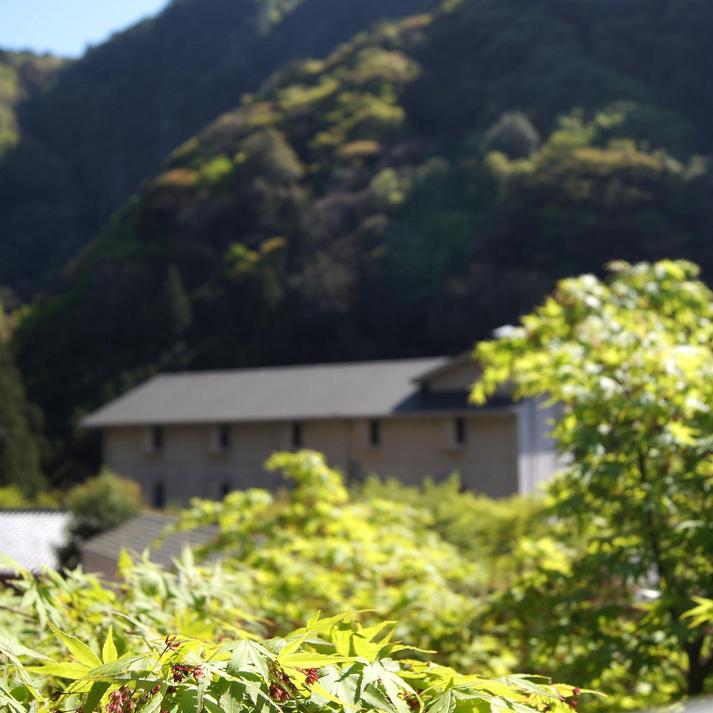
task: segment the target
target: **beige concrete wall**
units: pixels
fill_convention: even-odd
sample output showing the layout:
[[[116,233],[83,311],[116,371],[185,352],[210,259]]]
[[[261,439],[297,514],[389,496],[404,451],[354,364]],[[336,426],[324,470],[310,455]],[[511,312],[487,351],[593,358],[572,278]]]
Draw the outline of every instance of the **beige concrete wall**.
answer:
[[[462,447],[454,444],[452,419],[436,418],[422,418],[386,420],[382,425],[382,447],[373,449],[361,448],[359,459],[363,473],[376,472],[384,476],[393,476],[409,483],[418,483],[426,477],[444,478],[457,471],[466,487],[495,496],[503,496],[518,492],[517,420],[514,414],[471,416],[465,419],[466,439]]]
[[[373,472],[415,483],[426,477],[443,478],[458,470],[466,487],[496,496],[516,493],[518,486],[518,442],[517,415],[511,412],[467,415],[465,419],[466,439],[462,447],[454,444],[453,417],[437,417],[388,418],[380,421],[381,443],[377,448],[369,445],[369,422],[365,420],[306,421],[302,423],[303,447],[324,452],[329,462],[351,477],[361,477]],[[146,428],[114,428],[105,433],[105,463],[119,474],[136,479],[142,486],[147,502],[151,503],[155,483],[163,481],[168,504],[183,502],[192,497],[218,498],[224,483],[236,488],[277,486],[275,476],[265,473],[262,468],[264,462],[273,452],[290,448],[290,424],[240,424],[231,425],[231,447],[227,453],[214,454],[214,428],[210,426],[168,426],[164,428],[164,446],[159,454],[146,454]]]
[[[225,484],[236,490],[251,487],[273,488],[277,482],[276,476],[264,472],[262,466],[272,452],[289,447],[289,428],[287,424],[242,424],[231,426],[231,447],[227,453],[215,453],[213,448],[214,426],[164,426],[164,446],[160,453],[150,454],[146,452],[146,428],[113,428],[105,432],[105,463],[118,474],[135,479],[140,483],[147,502],[152,504],[155,484],[163,481],[167,503],[181,503],[192,497],[218,498]]]

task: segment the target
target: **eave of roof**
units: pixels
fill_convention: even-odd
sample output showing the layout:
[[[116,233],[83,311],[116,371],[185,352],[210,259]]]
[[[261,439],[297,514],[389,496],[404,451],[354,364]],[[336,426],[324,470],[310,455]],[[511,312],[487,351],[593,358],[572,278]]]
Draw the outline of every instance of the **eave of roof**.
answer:
[[[470,350],[456,356],[444,363],[417,376],[413,381],[418,384],[426,384],[433,380],[462,366],[473,362],[473,354]]]

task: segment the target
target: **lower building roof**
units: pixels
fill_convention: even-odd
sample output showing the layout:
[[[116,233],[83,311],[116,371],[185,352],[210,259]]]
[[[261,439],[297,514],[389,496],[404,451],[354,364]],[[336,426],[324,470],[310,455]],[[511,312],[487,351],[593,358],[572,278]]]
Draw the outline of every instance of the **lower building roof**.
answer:
[[[133,556],[141,556],[146,549],[150,550],[150,561],[169,567],[174,560],[178,559],[186,546],[194,547],[206,544],[218,535],[218,527],[205,527],[190,531],[171,533],[157,542],[167,527],[175,523],[178,517],[158,512],[145,512],[112,529],[89,540],[82,545],[82,555],[89,553],[116,562],[122,549],[126,550]]]

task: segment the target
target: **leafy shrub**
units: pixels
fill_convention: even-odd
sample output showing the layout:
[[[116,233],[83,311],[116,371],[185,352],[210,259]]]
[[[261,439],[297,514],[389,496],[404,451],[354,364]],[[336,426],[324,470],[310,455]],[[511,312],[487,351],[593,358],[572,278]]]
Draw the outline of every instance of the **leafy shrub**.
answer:
[[[221,532],[217,540],[198,554],[220,552],[225,558],[224,567],[241,576],[239,587],[246,609],[268,620],[273,631],[284,630],[309,617],[316,610],[332,615],[344,611],[371,609],[386,617],[400,619],[398,635],[425,649],[437,648],[448,661],[470,661],[470,625],[478,606],[474,596],[479,590],[479,567],[462,556],[455,547],[444,540],[433,528],[429,512],[390,500],[374,497],[351,499],[340,474],[328,467],[320,454],[309,451],[275,454],[267,466],[282,473],[292,488],[280,497],[259,489],[230,493],[222,503],[194,499],[191,507],[180,515],[178,530],[217,524]]]
[[[518,546],[523,537],[535,538],[544,534],[547,528],[542,515],[542,504],[537,498],[517,496],[505,499],[495,499],[462,490],[458,476],[454,475],[445,482],[426,481],[420,486],[407,485],[395,479],[383,480],[376,476],[370,477],[358,490],[357,497],[389,499],[430,513],[433,519],[433,528],[448,542],[456,546],[463,555],[478,565],[478,578],[486,589],[498,589],[508,583],[519,568]]]
[[[0,509],[59,509],[61,500],[58,494],[54,492],[40,492],[33,496],[27,496],[17,485],[9,485],[11,486],[0,487]]]
[[[94,536],[121,524],[140,512],[142,501],[139,487],[135,482],[123,479],[107,471],[103,471],[100,475],[84,484],[75,487],[68,493],[66,504],[72,516],[69,527],[68,542],[60,551],[60,559],[64,566],[76,566],[79,560],[79,551],[81,543]]]

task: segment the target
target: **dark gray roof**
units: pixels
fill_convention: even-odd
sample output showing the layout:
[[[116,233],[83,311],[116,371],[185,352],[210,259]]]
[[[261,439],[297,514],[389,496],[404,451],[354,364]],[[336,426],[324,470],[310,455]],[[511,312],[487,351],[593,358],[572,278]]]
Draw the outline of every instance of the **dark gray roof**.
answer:
[[[68,513],[57,511],[31,510],[2,510],[0,514],[0,554],[5,555],[24,567],[33,571],[37,571],[45,567],[58,568],[56,549],[65,543],[67,536],[67,528],[69,517]],[[3,566],[0,562],[0,571],[5,572],[11,571],[10,567]]]
[[[88,540],[82,547],[82,552],[95,554],[116,561],[121,550],[124,549],[134,556],[140,556],[146,549],[150,549],[150,558],[153,562],[169,567],[173,560],[179,558],[185,546],[199,546],[208,542],[218,535],[218,527],[201,528],[187,532],[174,533],[166,537],[158,548],[153,545],[168,526],[177,521],[175,516],[154,512],[146,512],[109,531]]]
[[[83,426],[91,428],[101,428],[106,426],[255,421],[282,421],[317,418],[352,418],[385,416],[406,411],[419,387],[415,382],[420,377],[449,363],[448,357],[436,358],[207,372],[168,374],[156,377],[112,402],[84,419]]]

